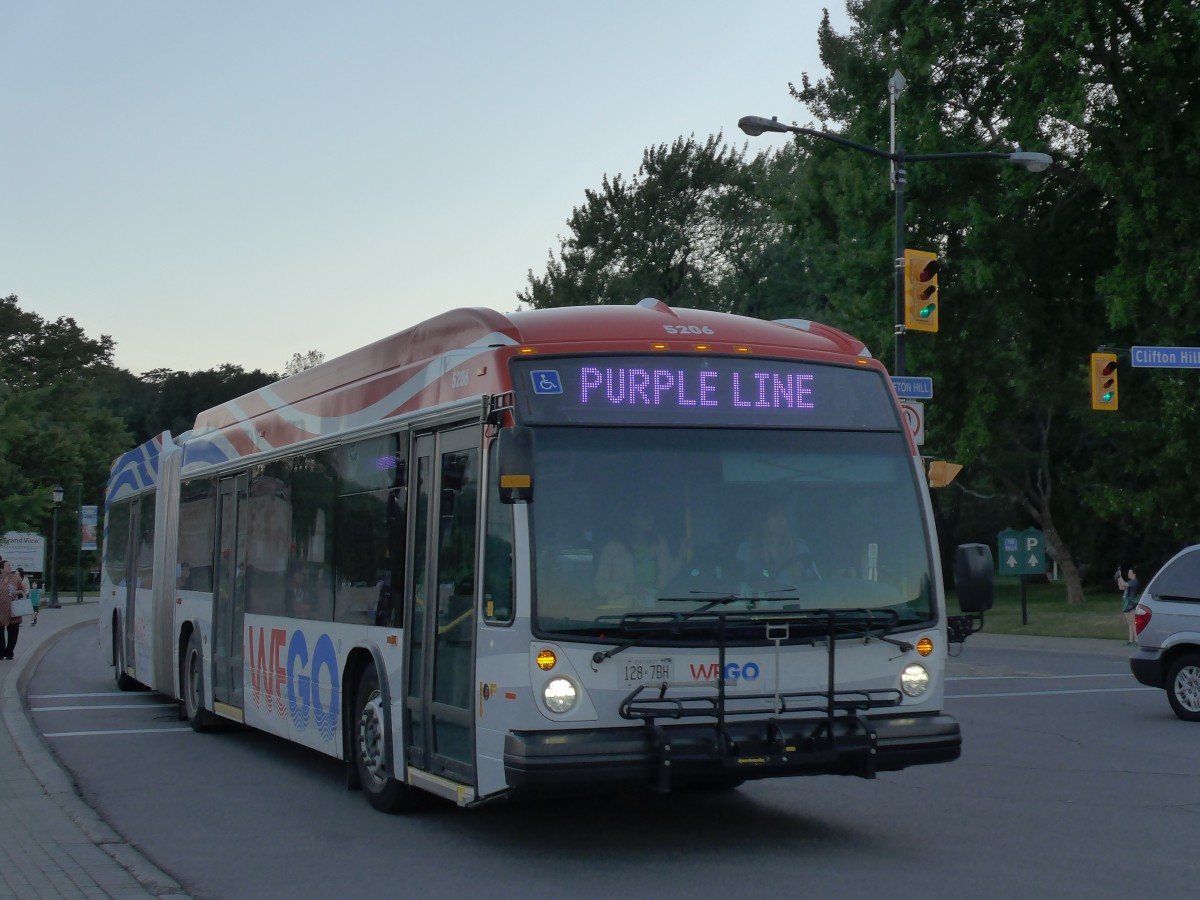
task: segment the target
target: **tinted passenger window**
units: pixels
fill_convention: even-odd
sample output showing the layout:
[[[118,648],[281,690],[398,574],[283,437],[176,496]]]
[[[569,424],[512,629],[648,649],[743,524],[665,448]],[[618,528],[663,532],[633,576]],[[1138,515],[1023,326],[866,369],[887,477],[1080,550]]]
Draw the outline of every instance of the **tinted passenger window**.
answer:
[[[126,582],[129,548],[130,501],[125,501],[111,506],[107,515],[104,549],[106,575],[111,585],[122,585]]]
[[[1153,580],[1148,589],[1153,596],[1194,601],[1200,600],[1200,547],[1174,558]]]
[[[213,551],[215,536],[215,488],[212,480],[207,479],[182,484],[179,521],[178,560],[176,576],[177,590],[211,591],[213,575]]]

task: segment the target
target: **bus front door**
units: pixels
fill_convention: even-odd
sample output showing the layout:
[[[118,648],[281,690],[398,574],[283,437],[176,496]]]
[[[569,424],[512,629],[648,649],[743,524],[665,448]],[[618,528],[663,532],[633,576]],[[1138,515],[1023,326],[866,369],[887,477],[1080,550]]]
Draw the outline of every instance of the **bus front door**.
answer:
[[[472,708],[474,665],[476,546],[478,529],[480,430],[478,426],[417,436],[415,449],[416,501],[412,506],[413,557],[408,595],[408,660],[405,733],[410,766],[466,784],[474,785],[474,719]]]
[[[245,518],[248,476],[241,474],[221,480],[219,490],[217,553],[212,628],[212,696],[215,704],[233,708],[219,710],[240,719],[243,706],[243,656],[244,634],[246,537]]]

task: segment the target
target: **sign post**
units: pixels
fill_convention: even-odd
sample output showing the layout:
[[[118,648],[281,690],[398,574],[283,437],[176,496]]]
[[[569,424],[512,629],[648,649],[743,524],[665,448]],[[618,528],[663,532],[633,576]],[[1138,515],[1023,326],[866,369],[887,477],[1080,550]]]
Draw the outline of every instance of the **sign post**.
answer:
[[[1015,575],[1020,577],[1022,620],[1023,625],[1028,624],[1026,589],[1024,576],[1044,574],[1046,565],[1044,532],[1034,528],[1029,528],[1019,532],[1013,529],[1006,529],[998,534],[997,539],[999,569],[1001,575]]]

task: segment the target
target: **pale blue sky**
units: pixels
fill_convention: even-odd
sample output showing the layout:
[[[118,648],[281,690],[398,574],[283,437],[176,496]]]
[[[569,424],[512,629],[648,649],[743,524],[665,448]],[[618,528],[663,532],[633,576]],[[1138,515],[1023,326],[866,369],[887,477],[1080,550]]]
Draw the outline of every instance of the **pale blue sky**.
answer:
[[[456,306],[515,309],[529,269],[541,274],[574,206],[608,174],[634,175],[645,148],[694,133],[700,140],[719,131],[740,146],[737,118],[750,113],[808,123],[810,114],[788,95],[788,82],[823,75],[815,36],[825,5],[839,33],[848,29],[843,0],[656,0],[464,2],[174,2],[159,0],[0,0],[0,210],[0,292],[47,319],[72,316],[91,337],[109,333],[116,342],[115,364],[138,374],[158,366],[191,372],[228,363],[279,371],[294,353],[317,349],[331,358]]]

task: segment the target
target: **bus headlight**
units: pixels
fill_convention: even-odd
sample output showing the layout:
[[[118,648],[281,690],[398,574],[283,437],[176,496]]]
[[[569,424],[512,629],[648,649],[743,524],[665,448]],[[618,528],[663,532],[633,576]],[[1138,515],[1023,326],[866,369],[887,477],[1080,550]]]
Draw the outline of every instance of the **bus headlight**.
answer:
[[[923,694],[928,688],[930,679],[928,671],[921,665],[913,663],[907,666],[901,674],[901,684],[902,690],[908,697],[917,697]]]
[[[551,712],[560,714],[569,712],[574,706],[578,697],[576,687],[570,679],[560,677],[550,680],[543,689],[543,700],[545,705]]]

